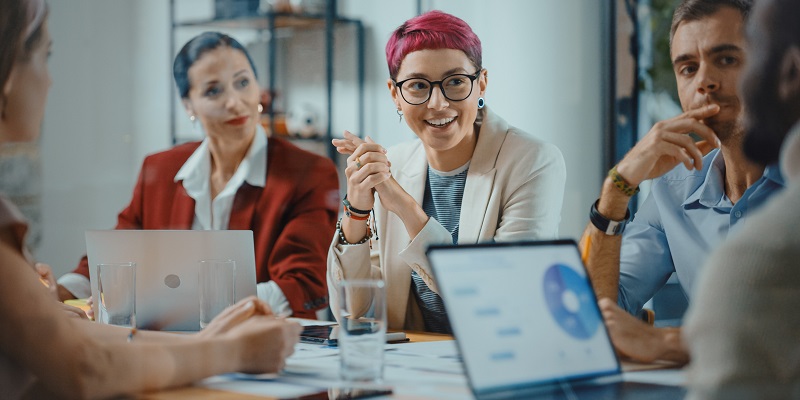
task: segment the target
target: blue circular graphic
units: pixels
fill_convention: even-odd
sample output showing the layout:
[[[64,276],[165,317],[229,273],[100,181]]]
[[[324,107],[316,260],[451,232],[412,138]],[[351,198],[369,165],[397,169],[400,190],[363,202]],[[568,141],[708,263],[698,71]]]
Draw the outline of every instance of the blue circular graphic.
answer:
[[[598,329],[601,323],[600,317],[593,304],[595,300],[587,279],[577,273],[574,269],[562,264],[554,264],[545,273],[543,284],[544,294],[549,311],[560,327],[573,337],[583,340],[591,338]]]

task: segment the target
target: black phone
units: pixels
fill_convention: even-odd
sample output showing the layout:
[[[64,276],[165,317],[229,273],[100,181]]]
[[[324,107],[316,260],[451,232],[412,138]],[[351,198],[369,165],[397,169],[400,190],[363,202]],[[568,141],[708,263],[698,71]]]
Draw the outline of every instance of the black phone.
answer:
[[[280,400],[342,400],[361,399],[387,395],[391,395],[393,392],[392,388],[384,388],[366,389],[358,388],[344,387],[342,388],[331,388],[326,391],[322,391],[315,393],[294,398],[286,398]]]
[[[305,326],[300,336],[300,341],[303,343],[307,343],[334,346],[338,346],[338,333],[339,327],[331,325],[324,326],[322,325],[308,325],[310,326]],[[409,340],[404,332],[386,332],[386,339],[387,343],[395,343],[408,342]]]
[[[300,336],[300,341],[304,343],[308,343],[335,346],[338,344],[336,337],[332,337],[334,326],[309,325],[311,326],[305,326]]]

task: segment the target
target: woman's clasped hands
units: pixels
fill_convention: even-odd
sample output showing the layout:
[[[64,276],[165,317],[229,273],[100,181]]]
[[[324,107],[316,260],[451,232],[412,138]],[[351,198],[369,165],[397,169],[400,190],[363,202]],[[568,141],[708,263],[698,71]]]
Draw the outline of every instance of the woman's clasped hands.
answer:
[[[364,140],[346,130],[343,138],[331,140],[339,153],[349,154],[345,171],[347,179],[347,190],[348,198],[352,206],[360,210],[371,210],[374,204],[374,194],[381,184],[391,180],[390,163],[386,155],[386,149],[376,143],[369,137]]]
[[[373,208],[375,199],[374,194],[378,194],[383,208],[399,216],[403,222],[410,237],[414,238],[427,222],[428,218],[418,203],[394,178],[391,172],[391,162],[387,159],[387,150],[367,136],[364,140],[346,130],[342,139],[335,139],[331,141],[339,153],[349,154],[345,171],[347,179],[347,196],[352,207],[359,210],[369,210]],[[345,218],[342,223],[344,233],[348,240],[361,238],[363,229],[353,228],[350,224],[350,218]]]

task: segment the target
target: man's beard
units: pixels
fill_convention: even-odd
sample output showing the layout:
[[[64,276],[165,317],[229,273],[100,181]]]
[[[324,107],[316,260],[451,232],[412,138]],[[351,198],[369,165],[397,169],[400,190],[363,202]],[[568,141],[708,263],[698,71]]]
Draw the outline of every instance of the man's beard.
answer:
[[[741,140],[744,132],[744,126],[741,118],[737,118],[733,120],[718,121],[714,116],[705,120],[704,123],[715,132],[716,135],[722,143],[727,143],[733,140]]]
[[[703,107],[709,104],[716,104],[722,107],[737,109],[740,110],[735,119],[720,120],[718,114],[704,120],[703,123],[707,126],[712,129],[721,142],[726,143],[732,140],[740,140],[743,135],[744,129],[739,98],[735,96],[722,96],[715,92],[709,95],[706,102],[694,105],[692,109]],[[720,113],[724,112],[721,108]]]
[[[750,159],[762,165],[768,165],[777,162],[779,158],[781,146],[786,135],[791,128],[793,123],[790,119],[784,117],[788,115],[784,105],[780,104],[778,98],[764,104],[771,104],[771,107],[758,109],[748,113],[749,121],[744,124],[745,129],[744,133],[743,148],[746,156]]]

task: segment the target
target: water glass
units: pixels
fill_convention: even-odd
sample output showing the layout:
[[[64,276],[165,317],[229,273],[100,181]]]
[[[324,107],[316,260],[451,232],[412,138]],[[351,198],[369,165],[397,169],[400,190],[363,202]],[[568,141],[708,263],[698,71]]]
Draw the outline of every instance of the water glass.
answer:
[[[123,263],[106,263],[97,265],[98,293],[99,297],[97,322],[133,328],[136,326],[136,264],[131,262]]]
[[[338,292],[338,320],[340,325],[338,343],[340,350],[340,376],[342,380],[354,382],[378,382],[382,380],[384,361],[384,347],[386,339],[386,296],[385,285],[382,280],[347,280],[342,282]]]
[[[215,317],[226,308],[234,304],[235,300],[235,261],[231,260],[201,260],[199,263],[199,287],[200,327],[205,328],[211,321]]]

